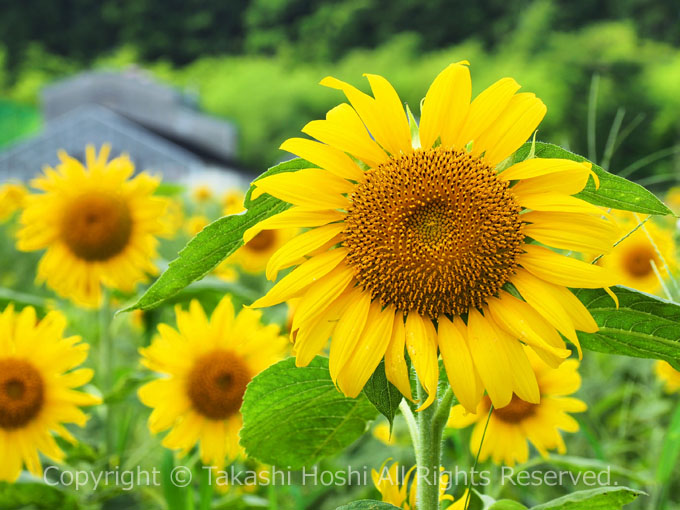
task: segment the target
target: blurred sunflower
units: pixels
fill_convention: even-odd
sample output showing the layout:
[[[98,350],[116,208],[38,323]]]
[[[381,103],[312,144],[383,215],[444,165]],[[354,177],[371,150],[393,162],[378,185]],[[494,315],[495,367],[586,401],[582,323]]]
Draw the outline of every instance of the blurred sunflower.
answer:
[[[165,217],[167,199],[152,196],[160,181],[144,173],[130,179],[134,171],[134,164],[124,155],[107,162],[110,150],[109,145],[104,145],[97,156],[92,145],[86,148],[86,165],[62,151],[58,154],[61,162],[55,169],[46,168],[44,174],[33,181],[31,185],[43,192],[29,196],[21,218],[22,227],[18,234],[18,248],[25,251],[47,249],[39,264],[37,278],[38,282],[45,282],[59,294],[85,306],[99,306],[102,298],[101,286],[132,292],[137,283],[147,281],[147,275],[159,272],[151,260],[157,257],[157,236],[167,234],[169,229]]]
[[[241,212],[245,209],[243,204],[245,196],[243,192],[239,189],[234,188],[224,193],[222,199],[223,211],[223,215],[228,216],[228,215],[237,214]]]
[[[665,199],[666,204],[668,205],[671,210],[677,214],[680,213],[680,187],[675,186],[669,189],[666,194]]]
[[[25,201],[28,191],[24,185],[20,183],[14,183],[11,182],[0,185],[0,222],[7,220],[9,217],[24,206]]]
[[[194,187],[191,192],[191,197],[196,203],[202,204],[210,201],[213,197],[213,192],[209,185],[201,184]]]
[[[663,280],[669,279],[670,275],[678,266],[673,230],[661,228],[651,221],[647,221],[643,226],[638,228],[598,261],[598,264],[612,271],[620,284],[648,293],[659,293],[662,289],[662,284],[657,274],[654,270],[654,265]],[[618,213],[617,218],[624,232],[629,232],[636,228],[639,224],[633,214]]]
[[[416,465],[404,473],[404,468],[399,468],[398,462],[394,462],[388,469],[385,465],[392,459],[387,459],[378,471],[372,470],[372,478],[375,486],[381,494],[383,502],[388,503],[404,510],[416,510],[417,479],[415,475]],[[454,497],[445,493],[449,483],[449,475],[443,472],[444,468],[440,467],[441,474],[439,482],[439,501],[454,501]],[[462,496],[454,503],[444,507],[447,510],[464,510],[467,497],[467,489]],[[411,484],[409,489],[409,481]]]
[[[183,456],[199,442],[201,460],[206,465],[222,467],[226,458],[233,459],[240,453],[238,433],[242,425],[240,409],[246,386],[254,376],[281,358],[287,343],[285,338],[279,336],[279,328],[275,325],[263,325],[260,321],[261,314],[252,310],[243,310],[236,315],[229,296],[220,301],[209,321],[198,301],[192,301],[188,312],[176,307],[177,329],[161,323],[158,328],[159,334],[150,347],[140,350],[143,365],[160,374],[159,378],[140,388],[139,397],[144,404],[153,408],[149,421],[149,428],[154,434],[171,428],[162,443],[167,448],[180,451]]]
[[[587,310],[567,287],[608,287],[616,281],[605,269],[559,254],[530,240],[564,250],[608,252],[619,233],[614,223],[598,208],[575,197],[593,174],[589,164],[567,160],[532,158],[505,168],[501,164],[533,134],[547,109],[532,93],[516,93],[520,86],[510,78],[501,79],[470,102],[470,77],[467,63],[452,64],[436,77],[424,100],[418,135],[412,137],[402,103],[392,86],[381,76],[367,75],[374,98],[335,78],[325,78],[321,84],[344,91],[351,105],[344,103],[329,111],[325,120],[312,121],[301,130],[320,141],[298,138],[289,139],[280,147],[320,167],[272,175],[256,180],[254,198],[266,192],[294,206],[267,219],[245,232],[246,241],[261,232],[293,227],[310,228],[275,251],[267,266],[267,276],[274,279],[280,269],[298,266],[251,306],[266,307],[300,296],[293,324],[298,365],[306,365],[331,337],[330,370],[332,378],[347,396],[357,396],[384,356],[387,378],[409,398],[411,393],[404,353],[405,346],[428,397],[422,406],[432,403],[438,386],[438,347],[457,398],[468,410],[475,411],[485,389],[496,407],[502,407],[511,402],[513,392],[526,401],[537,403],[541,393],[521,342],[528,344],[555,367],[570,354],[559,333],[578,346],[576,330],[595,332],[598,327]]]
[[[659,379],[665,383],[665,388],[668,393],[672,393],[680,391],[680,372],[676,370],[668,363],[664,361],[657,361],[655,364],[655,371]]]
[[[510,403],[506,406],[494,409],[488,421],[488,426],[484,435],[485,428],[491,403],[488,397],[484,397],[474,414],[466,411],[463,406],[457,405],[453,407],[448,423],[449,427],[462,428],[475,423],[470,442],[471,451],[475,456],[482,444],[479,460],[483,461],[491,457],[494,463],[511,466],[528,461],[529,451],[527,441],[531,442],[541,455],[546,456],[548,451],[556,449],[561,455],[567,452],[560,431],[575,432],[579,429],[578,423],[567,413],[582,412],[588,408],[583,401],[568,396],[577,391],[582,383],[578,370],[579,363],[575,360],[567,360],[557,368],[551,368],[530,350],[526,348],[526,352],[536,376],[541,397],[537,404],[527,402],[514,395]]]
[[[281,248],[297,234],[299,230],[296,228],[284,228],[280,229],[266,229],[260,230],[252,236],[244,238],[244,245],[222,262],[227,266],[238,266],[244,271],[250,273],[260,273],[266,270],[268,275],[272,274],[268,268],[270,260],[277,252]]]
[[[91,369],[75,369],[86,360],[89,345],[80,341],[80,336],[63,337],[67,319],[59,312],[53,310],[38,322],[34,308],[28,306],[18,313],[10,304],[0,315],[0,460],[0,480],[13,482],[18,478],[24,465],[34,476],[43,477],[39,452],[55,462],[63,462],[64,454],[53,437],[54,433],[72,443],[77,441],[63,425],[69,423],[84,426],[88,418],[79,407],[99,404],[101,400],[97,397],[75,390],[91,380],[94,374]]]
[[[190,217],[186,220],[185,227],[185,232],[189,235],[193,237],[197,235],[204,227],[210,223],[210,220],[206,216],[202,215],[195,215]]]

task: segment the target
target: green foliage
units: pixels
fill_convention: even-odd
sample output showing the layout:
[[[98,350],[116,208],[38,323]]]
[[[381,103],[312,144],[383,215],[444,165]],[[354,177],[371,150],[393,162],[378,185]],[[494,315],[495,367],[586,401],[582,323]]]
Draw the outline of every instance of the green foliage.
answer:
[[[612,298],[602,289],[575,289],[574,293],[588,309],[599,327],[599,331],[595,333],[578,332],[579,340],[585,349],[611,354],[625,355],[633,357],[665,360],[680,369],[680,305],[629,288],[617,286],[612,289],[619,301],[618,309]]]
[[[60,489],[35,480],[28,480],[20,479],[17,483],[11,484],[4,482],[0,482],[0,510],[12,510],[18,508],[31,508],[37,510],[51,510],[57,508],[64,510],[77,510],[79,507],[75,494]]]
[[[381,414],[387,418],[391,427],[397,413],[402,396],[399,390],[386,379],[384,359],[382,360],[373,374],[366,384],[363,391],[366,396]]]
[[[588,182],[585,189],[575,196],[595,205],[612,208],[649,214],[664,215],[672,214],[671,210],[652,193],[643,187],[624,178],[612,174],[606,171],[598,165],[592,164],[592,169],[597,175],[599,179],[599,188],[595,187],[592,177]],[[540,142],[527,142],[514,154],[513,161],[524,161],[534,147],[534,157],[541,158],[561,158],[581,162],[588,161],[586,158],[573,153],[556,145]]]
[[[487,510],[526,510],[527,507],[518,502],[511,500],[499,500],[494,503],[490,506],[489,506]]]
[[[594,489],[574,492],[544,504],[532,507],[531,510],[619,510],[624,506],[634,501],[640,495],[645,493],[625,487],[601,487]]]
[[[270,367],[255,377],[248,386],[241,410],[244,422],[240,440],[248,455],[265,463],[280,466],[289,466],[294,469],[312,464],[321,458],[335,454],[347,447],[363,434],[369,421],[375,418],[377,412],[363,395],[355,399],[345,397],[335,387],[330,377],[327,358],[317,357],[306,367],[295,367],[295,358],[289,358]]]

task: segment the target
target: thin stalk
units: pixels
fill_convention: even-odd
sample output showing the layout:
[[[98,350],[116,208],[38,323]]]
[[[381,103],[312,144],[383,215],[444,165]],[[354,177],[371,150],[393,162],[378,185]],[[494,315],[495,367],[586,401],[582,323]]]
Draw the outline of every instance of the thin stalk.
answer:
[[[399,405],[399,408],[407,424],[411,438],[414,449],[417,451],[419,438],[418,433],[418,426],[415,419],[414,415],[405,399],[402,399]]]
[[[418,412],[417,416],[418,436],[418,445],[415,449],[417,465],[417,506],[419,510],[439,510],[439,469],[441,462],[441,435],[436,436],[433,424],[434,417],[437,413],[438,404],[434,403],[427,408]],[[419,402],[424,402],[428,396],[419,381],[417,390]]]
[[[452,388],[447,385],[447,388],[444,393],[439,404],[436,412],[434,416],[432,425],[435,437],[442,437],[444,429],[448,421],[451,409],[455,401],[455,397]]]
[[[101,375],[101,391],[105,399],[109,398],[113,387],[113,348],[110,332],[111,318],[112,318],[109,300],[108,292],[103,289],[103,300],[101,308],[99,310],[99,347],[100,353],[99,368]],[[105,438],[105,452],[108,460],[114,451],[115,439],[115,428],[113,422],[113,415],[110,402],[106,402],[104,418]]]

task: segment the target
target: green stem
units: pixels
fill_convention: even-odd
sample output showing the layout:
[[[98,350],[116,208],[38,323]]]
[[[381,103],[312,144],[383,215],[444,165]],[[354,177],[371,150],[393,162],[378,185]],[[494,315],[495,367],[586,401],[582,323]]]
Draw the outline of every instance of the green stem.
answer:
[[[435,430],[434,419],[438,412],[438,403],[434,403],[427,408],[417,413],[418,441],[414,446],[416,455],[417,469],[417,506],[419,510],[439,510],[439,469],[441,462],[441,431]],[[418,398],[421,403],[427,399],[426,391],[418,381]]]
[[[437,408],[435,415],[434,415],[432,424],[435,437],[439,437],[441,439],[445,427],[448,421],[451,409],[455,402],[455,397],[452,388],[447,385],[447,388],[444,393]]]
[[[418,449],[418,443],[419,439],[418,434],[418,426],[415,418],[405,398],[399,403],[399,408],[407,424],[412,442],[415,451]]]
[[[101,391],[106,401],[110,396],[113,388],[113,367],[114,369],[112,340],[110,333],[110,328],[112,316],[108,297],[108,292],[104,288],[102,305],[99,311],[99,334],[100,364],[99,368],[101,376]],[[114,451],[115,437],[115,428],[113,422],[113,414],[110,402],[106,402],[104,418],[106,456],[108,460]]]

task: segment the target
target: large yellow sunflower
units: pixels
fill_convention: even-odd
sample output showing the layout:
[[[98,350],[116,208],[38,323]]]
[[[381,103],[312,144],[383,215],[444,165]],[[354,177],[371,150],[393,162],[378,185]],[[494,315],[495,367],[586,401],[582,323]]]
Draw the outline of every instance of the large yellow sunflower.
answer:
[[[37,281],[44,281],[59,294],[85,306],[98,306],[101,301],[101,285],[130,292],[135,285],[147,279],[147,273],[156,274],[158,268],[151,262],[156,257],[157,235],[168,234],[168,225],[164,220],[168,199],[152,196],[159,183],[158,179],[142,173],[133,178],[134,165],[125,154],[107,162],[110,150],[109,145],[104,145],[97,156],[92,145],[86,148],[86,165],[62,151],[58,155],[61,162],[55,169],[46,168],[44,174],[33,181],[31,185],[43,192],[29,196],[21,218],[22,227],[18,234],[18,248],[27,251],[47,249],[38,266]]]
[[[556,449],[561,455],[567,451],[560,431],[575,432],[579,429],[578,422],[567,413],[582,412],[588,408],[583,401],[568,396],[577,391],[582,383],[578,370],[578,360],[567,360],[557,368],[552,368],[545,363],[531,350],[525,350],[535,372],[541,397],[539,404],[527,402],[515,395],[507,406],[495,408],[489,418],[490,401],[486,396],[479,404],[475,414],[467,412],[463,406],[459,405],[454,406],[449,418],[448,427],[460,428],[475,424],[470,441],[470,449],[474,456],[480,451],[480,460],[484,461],[490,457],[497,464],[503,463],[510,466],[527,461],[529,456],[528,440],[544,457],[549,450]]]
[[[519,148],[536,129],[547,108],[531,93],[516,93],[520,86],[510,78],[501,79],[470,102],[470,76],[466,63],[451,64],[433,81],[423,102],[418,137],[412,137],[403,105],[393,87],[381,76],[367,75],[374,98],[334,78],[325,78],[321,84],[344,91],[351,105],[343,103],[329,111],[325,120],[310,121],[302,130],[320,142],[294,137],[281,146],[320,167],[272,175],[256,181],[255,197],[266,192],[294,206],[265,220],[244,233],[247,240],[261,231],[295,226],[308,229],[281,247],[269,260],[268,275],[275,278],[279,269],[298,266],[252,306],[267,307],[300,296],[293,323],[298,365],[306,365],[331,337],[330,368],[332,378],[346,395],[357,396],[384,355],[387,377],[407,396],[411,395],[404,350],[405,346],[428,397],[424,406],[434,401],[438,378],[438,348],[442,355],[453,390],[461,403],[474,412],[485,388],[496,407],[510,403],[513,393],[530,402],[539,402],[539,388],[521,342],[528,344],[555,367],[570,354],[559,333],[578,346],[576,330],[597,331],[591,315],[567,287],[606,287],[616,283],[605,269],[565,256],[542,245],[568,250],[607,252],[618,236],[616,226],[596,207],[572,196],[583,189],[592,173],[589,165],[566,160],[533,158],[500,171],[498,165]]]
[[[668,393],[672,393],[680,391],[680,372],[676,370],[668,363],[664,361],[657,361],[655,364],[655,371],[659,379],[665,384],[665,388]]]
[[[63,424],[84,425],[88,418],[79,407],[100,404],[100,398],[75,390],[93,379],[93,370],[83,368],[75,369],[86,360],[89,346],[76,336],[63,338],[66,320],[57,310],[49,313],[38,322],[34,308],[28,307],[17,313],[10,304],[0,316],[0,481],[15,481],[19,476],[24,465],[34,476],[43,477],[39,452],[55,462],[63,462],[64,454],[53,437],[54,433],[72,443],[77,442]]]
[[[673,230],[669,228],[663,228],[650,221],[646,221],[643,226],[639,226],[642,220],[631,213],[618,213],[616,216],[623,232],[635,231],[624,239],[608,254],[600,259],[598,264],[611,270],[617,277],[619,283],[644,292],[653,293],[660,293],[662,289],[662,282],[668,279],[677,268],[677,256]]]
[[[141,350],[143,364],[150,369],[161,374],[160,378],[143,386],[139,391],[139,397],[144,404],[154,409],[149,419],[149,427],[153,434],[170,429],[162,444],[169,449],[179,450],[183,456],[199,442],[202,462],[207,465],[222,467],[226,458],[234,459],[240,451],[238,434],[242,425],[240,409],[246,386],[254,376],[281,358],[287,343],[285,337],[280,337],[278,325],[262,325],[259,312],[245,309],[236,315],[229,296],[221,300],[209,321],[198,301],[192,301],[188,312],[176,307],[177,330],[165,324],[158,325],[159,334],[150,347]]]

